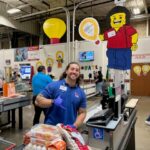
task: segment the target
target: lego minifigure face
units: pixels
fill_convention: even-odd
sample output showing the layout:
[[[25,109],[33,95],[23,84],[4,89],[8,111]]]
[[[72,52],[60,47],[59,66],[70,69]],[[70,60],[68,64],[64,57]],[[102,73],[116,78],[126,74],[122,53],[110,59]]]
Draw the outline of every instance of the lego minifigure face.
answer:
[[[126,14],[124,13],[115,13],[117,14],[112,14],[114,15],[110,16],[111,23],[111,27],[114,28],[119,28],[126,24]]]

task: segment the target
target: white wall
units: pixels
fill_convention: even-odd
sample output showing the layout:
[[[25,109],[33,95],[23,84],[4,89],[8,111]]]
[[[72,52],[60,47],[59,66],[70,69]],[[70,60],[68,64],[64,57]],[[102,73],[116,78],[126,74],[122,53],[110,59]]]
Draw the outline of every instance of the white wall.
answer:
[[[141,37],[138,41],[138,49],[134,52],[132,54],[132,63],[143,63],[150,62],[150,37],[143,37],[142,39]]]
[[[40,59],[45,66],[46,64],[46,59],[49,55],[49,57],[54,59],[54,63],[53,66],[52,71],[56,76],[57,80],[59,78],[60,74],[64,71],[66,66],[68,63],[68,57],[67,48],[67,44],[63,44],[65,43],[61,44],[45,45],[44,44],[43,49],[44,50],[40,51]],[[59,68],[57,67],[56,54],[57,51],[63,51],[64,55],[64,61],[62,67],[63,68]]]
[[[45,67],[46,65],[46,60],[48,57],[53,58],[54,62],[52,69],[52,71],[55,75],[57,79],[58,79],[60,75],[63,71],[68,63],[68,55],[67,48],[66,44],[52,44],[54,45],[50,44],[52,45],[41,45],[40,48],[39,52],[40,60]],[[37,61],[29,61],[15,62],[14,60],[14,56],[15,58],[14,53],[15,49],[6,49],[4,50],[0,50],[0,55],[1,59],[0,60],[0,69],[1,69],[3,73],[4,71],[5,66],[11,66],[13,68],[11,69],[16,68],[20,69],[19,68],[19,64],[27,64],[27,63],[32,65],[33,67],[34,65],[34,70],[36,74],[36,65]],[[62,65],[62,68],[59,68],[57,67],[56,54],[57,51],[63,51],[64,55],[64,61]],[[11,62],[11,64],[9,65],[6,64],[5,61],[6,60],[10,60]]]
[[[106,61],[107,63],[107,58],[103,56],[105,56],[105,49],[103,47],[104,44],[102,44],[107,42],[103,42],[98,45],[94,44],[96,43],[85,41],[78,41],[76,45],[76,47],[75,60],[80,63],[81,66],[91,66],[91,70],[81,70],[81,73],[84,74],[84,79],[89,79],[88,74],[91,73],[93,74],[93,71],[98,71],[100,66],[101,68],[102,66],[102,70],[104,77],[105,75],[106,70],[105,63]],[[80,62],[79,59],[79,52],[83,52],[85,51],[94,51],[94,61],[86,62]],[[97,65],[98,70],[97,68],[96,70],[93,66]],[[93,79],[93,76],[92,77]]]
[[[80,66],[93,65],[97,65],[102,67],[102,72],[105,79],[107,68],[108,60],[106,54],[107,47],[107,43],[106,41],[102,42],[98,45],[94,44],[96,43],[85,41],[79,41],[77,42],[76,51],[76,61],[77,61],[82,65]],[[132,63],[141,63],[150,62],[150,37],[142,37],[144,38],[139,38],[138,43],[138,48],[137,50],[132,52]],[[95,53],[95,60],[90,62],[79,62],[79,52],[82,51],[94,51]],[[87,78],[88,80],[88,74],[93,72],[93,70],[81,70],[81,73],[83,73],[86,80]],[[130,71],[127,73],[129,73],[127,76],[126,74],[126,79],[130,79]],[[130,90],[130,84],[127,84],[127,89]]]
[[[97,68],[102,67],[102,72],[105,78],[106,73],[107,69],[107,64],[108,60],[107,59],[106,53],[107,47],[106,49],[107,42],[102,42],[98,45],[94,44],[96,43],[85,41],[77,41],[76,47],[75,60],[76,61],[80,63],[81,66],[89,66],[96,65],[99,67]],[[58,79],[60,75],[65,68],[68,63],[68,55],[66,43],[62,43],[60,44],[48,45],[44,45],[40,46],[41,48],[39,52],[40,54],[40,60],[42,61],[43,65],[46,65],[46,59],[48,56],[54,59],[54,64],[52,70],[52,71],[56,76]],[[150,62],[150,37],[143,37],[145,38],[140,38],[138,42],[138,47],[137,51],[133,52],[132,55],[133,55],[132,60],[133,63],[141,63]],[[29,63],[34,66],[36,65],[36,61],[16,62],[14,62],[14,49],[9,49],[7,50],[0,50],[0,57],[1,55],[0,64],[1,71],[6,65],[5,60],[8,59],[10,59],[12,68],[16,67],[15,66],[19,67],[19,64],[24,63]],[[88,62],[79,62],[79,53],[81,51],[94,51],[95,55],[93,56],[95,57],[94,61]],[[64,52],[64,60],[63,67],[61,68],[57,68],[57,63],[55,55],[58,50]],[[90,73],[94,73],[92,72],[97,70],[96,69],[92,69],[90,70],[81,70],[81,73],[83,73],[86,80],[87,78],[88,80],[88,74]]]
[[[14,58],[14,49],[9,49],[7,50],[0,50],[0,69],[3,73],[3,77],[5,72],[4,71],[5,66],[14,66],[14,59],[11,58]],[[9,58],[11,62],[11,65],[6,65],[6,62],[4,61],[8,60]]]

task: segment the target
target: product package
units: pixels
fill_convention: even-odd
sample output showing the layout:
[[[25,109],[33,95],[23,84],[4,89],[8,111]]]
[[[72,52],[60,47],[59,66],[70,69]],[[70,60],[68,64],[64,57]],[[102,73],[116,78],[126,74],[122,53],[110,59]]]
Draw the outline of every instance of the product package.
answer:
[[[41,150],[66,150],[66,144],[63,140],[61,134],[59,132],[58,128],[55,126],[43,124],[39,124],[34,126],[33,126],[29,132],[25,134],[24,139],[24,143],[26,146],[24,150],[28,150],[28,149],[32,150],[36,149]]]

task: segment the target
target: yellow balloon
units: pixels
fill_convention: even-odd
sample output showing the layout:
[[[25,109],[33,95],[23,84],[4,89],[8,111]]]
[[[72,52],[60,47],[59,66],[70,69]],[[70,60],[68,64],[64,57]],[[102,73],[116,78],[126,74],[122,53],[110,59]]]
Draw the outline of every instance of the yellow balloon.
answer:
[[[45,33],[50,39],[52,38],[56,38],[60,39],[64,34],[66,31],[66,25],[64,21],[60,19],[56,18],[49,18],[51,19],[47,19],[44,23],[43,25],[43,29]]]

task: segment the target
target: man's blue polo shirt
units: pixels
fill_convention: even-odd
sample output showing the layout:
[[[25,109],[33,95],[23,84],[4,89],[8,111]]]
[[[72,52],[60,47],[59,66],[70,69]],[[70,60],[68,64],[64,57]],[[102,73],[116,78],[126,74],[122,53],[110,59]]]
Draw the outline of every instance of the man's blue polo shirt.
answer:
[[[52,82],[52,81],[51,77],[47,75],[42,72],[38,72],[37,74],[33,76],[32,81],[32,82],[33,95],[38,95],[48,84]]]
[[[65,110],[53,104],[51,107],[49,107],[47,112],[46,115],[44,123],[47,124],[55,125],[58,123],[62,123],[65,125],[74,123],[77,117],[79,108],[86,108],[86,97],[84,92],[79,86],[71,87],[67,84],[65,80],[58,80],[60,81],[56,81],[49,84],[41,93],[45,98],[52,99],[56,99],[59,95],[63,100],[62,105],[67,109]]]

